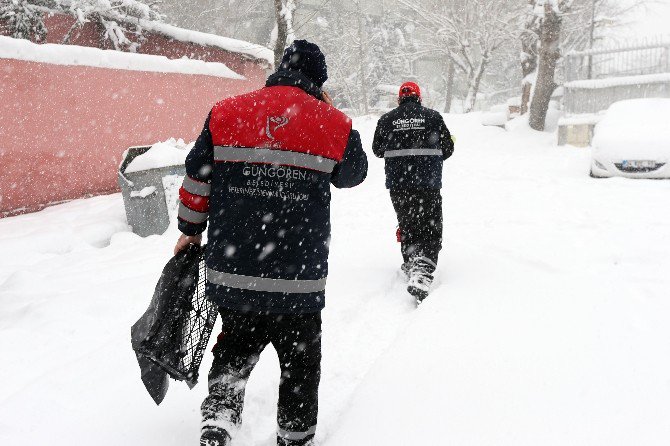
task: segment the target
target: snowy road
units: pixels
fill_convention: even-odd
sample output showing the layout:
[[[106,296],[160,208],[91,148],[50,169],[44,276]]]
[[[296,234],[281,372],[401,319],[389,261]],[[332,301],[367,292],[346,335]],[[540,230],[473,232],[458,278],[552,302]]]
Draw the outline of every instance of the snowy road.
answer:
[[[444,191],[445,239],[435,291],[416,312],[396,275],[401,259],[394,239],[395,219],[383,182],[383,161],[372,158],[370,176],[360,188],[333,192],[333,236],[327,306],[324,316],[324,355],[318,440],[324,446],[383,445],[585,445],[667,445],[670,441],[670,215],[668,181],[595,180],[588,177],[589,151],[554,147],[555,135],[480,127],[477,116],[448,115],[445,120],[456,137],[456,154],[446,163]],[[202,382],[193,391],[174,381],[165,402],[157,408],[142,386],[129,341],[129,327],[144,310],[177,236],[177,231],[142,239],[127,231],[120,194],[59,205],[39,213],[0,220],[0,353],[0,445],[197,445],[200,403],[206,390]],[[266,350],[248,385],[242,433],[234,446],[269,446],[273,444],[279,368],[272,348]],[[355,121],[369,152],[375,120],[363,117]],[[200,372],[204,376],[211,360],[208,354]]]

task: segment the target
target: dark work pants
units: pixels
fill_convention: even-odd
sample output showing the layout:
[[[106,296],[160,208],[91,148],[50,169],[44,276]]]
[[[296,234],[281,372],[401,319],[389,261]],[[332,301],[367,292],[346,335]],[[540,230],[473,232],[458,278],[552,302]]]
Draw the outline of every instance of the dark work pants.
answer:
[[[405,262],[415,257],[428,257],[433,263],[437,264],[439,253],[442,247],[443,218],[442,211],[442,197],[439,189],[391,190],[390,194],[401,232],[401,251]]]
[[[302,445],[312,440],[316,428],[318,408],[318,389],[320,378],[321,346],[321,312],[295,315],[264,315],[237,312],[222,309],[223,329],[214,348],[214,361],[209,374],[209,395],[202,404],[203,428],[223,428],[233,435],[240,424],[246,383],[261,353],[268,344],[272,343],[279,356],[281,372],[278,405],[278,445]]]

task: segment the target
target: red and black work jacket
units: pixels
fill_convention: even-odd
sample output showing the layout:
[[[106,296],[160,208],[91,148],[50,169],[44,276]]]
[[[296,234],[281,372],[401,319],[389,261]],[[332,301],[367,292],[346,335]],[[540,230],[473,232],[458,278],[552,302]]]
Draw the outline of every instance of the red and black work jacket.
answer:
[[[351,120],[340,111],[320,100],[321,92],[303,74],[293,71],[281,71],[270,76],[265,88],[243,95],[222,100],[212,109],[202,132],[186,160],[186,176],[180,191],[179,228],[185,235],[201,234],[209,224],[206,254],[208,297],[224,308],[262,313],[303,313],[320,311],[324,307],[330,236],[330,183],[339,188],[354,187],[363,181],[367,173],[367,161],[358,132],[351,129]]]

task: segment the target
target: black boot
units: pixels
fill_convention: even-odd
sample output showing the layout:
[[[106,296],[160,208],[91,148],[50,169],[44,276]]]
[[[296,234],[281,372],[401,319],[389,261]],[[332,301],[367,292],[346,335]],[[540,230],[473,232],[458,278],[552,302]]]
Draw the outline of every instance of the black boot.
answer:
[[[412,260],[407,290],[416,300],[418,306],[428,295],[434,278],[433,273],[436,268],[436,264],[426,257],[417,257]]]
[[[200,441],[200,446],[229,446],[230,444],[231,438],[227,431],[223,429],[217,428],[206,428],[202,430]]]

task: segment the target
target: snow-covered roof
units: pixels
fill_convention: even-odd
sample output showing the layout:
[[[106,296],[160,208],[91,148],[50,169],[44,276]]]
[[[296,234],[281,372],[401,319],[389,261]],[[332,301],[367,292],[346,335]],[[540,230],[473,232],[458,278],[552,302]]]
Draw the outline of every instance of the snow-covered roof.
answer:
[[[638,75],[634,76],[616,77],[599,79],[583,80],[572,81],[564,84],[564,88],[587,89],[594,89],[621,86],[645,84],[670,82],[670,73],[657,73],[659,74]]]
[[[196,74],[235,79],[245,79],[245,77],[228,68],[225,64],[188,59],[169,59],[163,56],[140,54],[71,45],[45,44],[36,44],[27,40],[0,36],[0,58],[21,60],[46,63],[57,65],[66,65],[85,66],[136,71],[143,71],[169,73]]]
[[[255,59],[261,60],[271,66],[274,64],[274,55],[273,51],[263,46],[244,41],[182,28],[156,21],[139,20],[139,25],[144,29],[158,33],[170,38],[181,41],[194,43],[206,46],[213,46],[228,51],[248,56]]]
[[[271,66],[274,62],[274,53],[266,47],[248,42],[211,34],[176,27],[162,22],[163,15],[157,12],[152,5],[134,0],[100,0],[96,2],[88,2],[80,0],[55,0],[51,5],[45,8],[40,8],[55,14],[67,14],[73,16],[81,24],[88,22],[90,14],[97,14],[105,19],[103,23],[118,21],[131,24],[140,30],[145,30],[159,34],[175,40],[219,48],[223,50],[242,55],[255,60],[260,60]],[[114,33],[122,34],[109,37],[123,40],[123,30],[115,30]],[[107,29],[108,35],[111,30]]]

